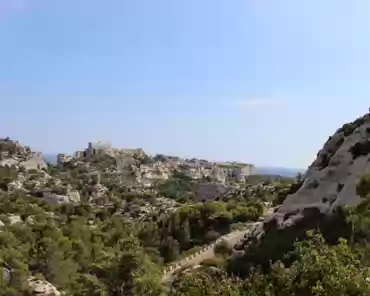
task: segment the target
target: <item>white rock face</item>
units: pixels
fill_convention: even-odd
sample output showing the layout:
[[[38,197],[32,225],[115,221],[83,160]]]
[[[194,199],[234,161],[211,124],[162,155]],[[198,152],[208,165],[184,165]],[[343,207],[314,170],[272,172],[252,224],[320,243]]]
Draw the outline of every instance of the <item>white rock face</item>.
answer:
[[[11,167],[12,166],[16,166],[18,165],[18,161],[12,158],[8,158],[0,161],[0,166],[7,166]]]
[[[73,202],[78,203],[80,202],[80,195],[78,191],[76,190],[72,190],[69,194],[69,200]]]
[[[11,271],[8,269],[4,267],[3,269],[2,267],[3,273],[3,280],[7,282],[10,280],[11,275]]]
[[[23,184],[23,182],[19,180],[15,180],[11,182],[8,185],[9,190],[18,190],[22,188]]]
[[[43,195],[45,202],[52,204],[61,204],[70,203],[70,200],[68,196],[66,195],[61,195],[53,193],[45,192]]]
[[[32,153],[30,158],[25,161],[21,162],[20,165],[24,167],[27,170],[36,169],[34,170],[42,169],[47,167],[47,165],[43,157],[42,153]]]
[[[9,215],[8,218],[11,226],[12,225],[18,223],[22,223],[23,221],[19,215]]]
[[[44,280],[39,280],[35,277],[31,277],[27,279],[27,291],[32,294],[30,295],[45,296],[62,296],[61,292],[57,290],[55,286],[54,286],[50,283]]]
[[[104,186],[100,184],[97,184],[92,187],[93,191],[92,198],[95,199],[103,197],[107,193],[108,189]]]
[[[47,165],[45,161],[42,153],[36,152],[23,152],[23,154],[13,155],[12,157],[8,156],[8,157],[0,161],[0,166],[11,166],[22,167],[26,169],[27,170],[32,170],[30,169],[39,170],[45,168],[47,168]]]
[[[344,205],[355,205],[359,203],[362,198],[356,194],[356,187],[359,180],[370,168],[370,154],[362,155],[354,157],[351,152],[351,148],[358,143],[365,143],[370,140],[370,116],[366,115],[363,122],[349,135],[345,135],[344,131],[337,131],[327,142],[318,154],[317,158],[308,169],[302,187],[294,194],[288,196],[279,209],[269,220],[273,218],[278,218],[280,226],[286,226],[291,225],[294,221],[303,217],[303,210],[309,208],[317,208],[321,213],[330,214],[334,208]],[[283,216],[287,213],[295,213],[284,221]]]
[[[226,182],[226,175],[224,170],[223,169],[216,166],[216,167],[213,168],[210,175],[211,179],[215,181],[223,184]]]

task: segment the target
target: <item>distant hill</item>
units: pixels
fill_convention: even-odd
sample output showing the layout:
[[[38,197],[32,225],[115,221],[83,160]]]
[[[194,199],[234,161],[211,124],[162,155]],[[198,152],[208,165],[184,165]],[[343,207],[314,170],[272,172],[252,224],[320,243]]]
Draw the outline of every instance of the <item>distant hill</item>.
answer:
[[[258,166],[254,168],[253,174],[260,175],[276,175],[284,177],[296,177],[298,173],[303,173],[306,171],[303,169],[281,168],[275,167],[258,167]]]

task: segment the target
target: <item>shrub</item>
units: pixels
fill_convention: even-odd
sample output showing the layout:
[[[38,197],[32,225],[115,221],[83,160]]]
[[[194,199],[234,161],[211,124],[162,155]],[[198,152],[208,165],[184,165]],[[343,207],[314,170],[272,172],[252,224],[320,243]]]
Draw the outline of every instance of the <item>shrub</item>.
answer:
[[[355,121],[351,123],[347,123],[342,126],[343,127],[339,129],[338,132],[343,132],[345,137],[346,137],[352,134],[356,128],[357,128],[363,124],[364,124],[365,120],[365,118],[363,117],[361,117],[355,120]]]
[[[362,197],[366,197],[370,192],[370,172],[367,172],[360,180],[357,185],[356,189],[356,193]]]
[[[331,157],[326,153],[322,153],[324,154],[321,154],[319,166],[320,169],[324,169],[325,168],[329,165],[330,159]]]
[[[205,236],[205,240],[206,242],[210,242],[214,241],[222,235],[218,232],[214,230],[211,230],[207,232]]]
[[[370,141],[362,141],[364,142],[359,142],[352,146],[349,151],[351,152],[353,159],[355,159],[358,157],[368,155],[370,152]]]
[[[319,184],[320,183],[316,180],[314,180],[312,181],[307,184],[307,188],[311,188],[314,189],[318,188]]]
[[[206,259],[201,262],[201,265],[204,266],[220,267],[224,266],[226,261],[225,260],[223,257],[217,256],[215,257]]]
[[[221,240],[220,242],[215,245],[214,250],[215,254],[226,255],[230,255],[232,252],[232,246],[225,240]]]

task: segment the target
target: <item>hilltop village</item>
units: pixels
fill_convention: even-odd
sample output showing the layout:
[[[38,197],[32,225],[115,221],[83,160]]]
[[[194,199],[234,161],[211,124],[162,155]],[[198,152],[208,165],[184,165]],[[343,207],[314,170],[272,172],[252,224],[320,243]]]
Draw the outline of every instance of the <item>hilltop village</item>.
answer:
[[[149,187],[154,183],[158,181],[166,180],[172,175],[175,170],[180,171],[193,180],[198,180],[207,179],[211,181],[224,184],[232,180],[239,182],[245,182],[246,178],[252,173],[254,166],[250,164],[246,164],[233,162],[218,163],[205,160],[195,159],[182,159],[178,157],[161,155],[156,155],[153,157],[148,156],[143,149],[118,149],[112,148],[110,144],[98,142],[94,144],[90,142],[84,151],[77,151],[74,156],[62,154],[58,154],[58,165],[62,168],[66,166],[76,167],[84,163],[87,163],[95,159],[104,158],[111,159],[111,165],[103,170],[103,173],[108,173],[120,175],[129,172],[134,177],[129,180],[126,179],[127,182],[131,181],[135,184],[139,184],[145,187]]]

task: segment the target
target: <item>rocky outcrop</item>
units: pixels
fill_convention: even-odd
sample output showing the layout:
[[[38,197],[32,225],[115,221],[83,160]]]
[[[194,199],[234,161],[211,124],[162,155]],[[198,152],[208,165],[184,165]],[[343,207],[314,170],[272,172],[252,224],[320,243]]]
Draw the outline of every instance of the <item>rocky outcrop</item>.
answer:
[[[28,170],[35,169],[33,170],[43,169],[47,167],[47,165],[45,161],[42,153],[31,153],[25,161],[20,161],[19,165],[23,167],[27,170]]]
[[[223,184],[217,183],[198,183],[196,187],[196,196],[198,201],[203,201],[211,199],[213,199],[227,193],[230,189],[230,188]]]
[[[27,279],[25,290],[31,295],[44,296],[61,296],[62,294],[61,292],[57,290],[57,288],[50,283],[44,280],[40,280],[34,277],[31,277]]]
[[[10,225],[16,224],[17,223],[21,223],[23,222],[22,218],[18,215],[9,215],[8,218]]]
[[[251,175],[254,167],[253,165],[247,165],[243,166],[237,167],[233,169],[232,174],[233,178],[238,181],[241,182],[241,181],[245,181],[248,176]]]
[[[217,166],[215,166],[211,171],[210,176],[211,180],[215,182],[218,182],[224,184],[226,181],[226,174],[224,169]]]
[[[61,154],[61,153],[57,155],[57,164],[60,169],[63,169],[69,167],[77,167],[78,165],[78,160],[77,156],[75,157],[70,156],[72,155]],[[77,152],[76,155],[78,155]]]
[[[42,169],[47,167],[47,165],[42,154],[38,152],[32,152],[30,148],[26,146],[21,145],[17,142],[7,138],[5,139],[0,139],[0,166],[11,166],[22,167],[27,170],[35,170]]]
[[[62,194],[58,194],[51,192],[45,191],[47,192],[43,192],[43,197],[45,201],[46,202],[50,204],[58,204],[75,203],[79,203],[80,201],[80,195],[78,191],[72,191],[67,195]]]
[[[7,282],[10,280],[11,276],[11,270],[7,268],[3,267],[2,266],[3,274],[2,276],[4,281]]]
[[[121,213],[123,216],[129,220],[137,220],[141,221],[150,220],[155,217],[157,221],[164,217],[173,212],[178,208],[183,205],[171,199],[167,198],[157,198],[153,200],[150,199],[141,201],[140,205],[135,203],[125,202],[124,209]]]
[[[335,208],[345,205],[355,205],[359,203],[361,199],[356,192],[356,186],[361,177],[370,169],[370,116],[366,115],[351,123],[346,124],[335,133],[325,144],[318,154],[316,159],[308,169],[304,177],[304,181],[300,188],[293,194],[287,197],[277,212],[272,215],[267,219],[265,224],[272,222],[279,228],[285,228],[293,225],[298,221],[309,216],[326,215],[332,213]],[[256,232],[256,236],[262,236],[264,227],[262,224]]]

